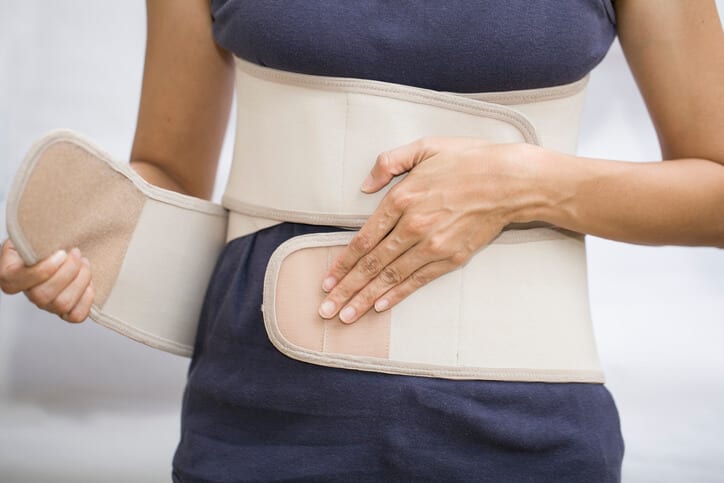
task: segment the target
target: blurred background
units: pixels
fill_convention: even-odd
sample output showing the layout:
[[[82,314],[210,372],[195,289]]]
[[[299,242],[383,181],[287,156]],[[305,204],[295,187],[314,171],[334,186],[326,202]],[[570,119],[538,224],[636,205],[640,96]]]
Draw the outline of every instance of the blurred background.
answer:
[[[619,243],[587,236],[592,315],[609,388],[618,404],[626,443],[624,482],[724,482],[724,350],[724,251],[711,248],[649,247]],[[188,360],[146,348],[91,322],[73,326],[37,309],[23,297],[0,294],[0,482],[153,482],[170,480],[171,460],[179,434],[180,406]],[[145,8],[143,2],[0,0],[0,239],[5,239],[5,196],[16,167],[34,140],[52,128],[65,127],[79,131],[119,159],[129,159],[141,84],[145,38]],[[617,42],[591,77],[579,148],[580,155],[643,162],[660,158],[656,137]],[[228,172],[232,138],[227,136],[214,199],[218,200]],[[724,1],[717,1],[721,13]]]

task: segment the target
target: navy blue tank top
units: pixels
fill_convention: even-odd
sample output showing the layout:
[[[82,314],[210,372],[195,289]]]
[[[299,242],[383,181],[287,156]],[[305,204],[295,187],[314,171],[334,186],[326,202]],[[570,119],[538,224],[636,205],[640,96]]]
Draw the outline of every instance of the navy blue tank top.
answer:
[[[240,57],[263,66],[309,74],[373,79],[439,90],[462,92],[498,91],[544,87],[577,81],[598,64],[608,50],[616,34],[611,0],[355,0],[351,1],[337,0],[212,0],[213,32],[218,44]]]
[[[221,481],[452,481],[619,482],[624,449],[616,407],[606,387],[600,384],[479,381],[392,375],[334,368],[301,362],[283,355],[269,341],[260,309],[265,270],[273,249],[296,235],[340,230],[332,227],[284,223],[229,241],[220,255],[206,293],[183,401],[181,437],[173,463],[174,482]],[[492,0],[488,1],[394,0],[292,0],[284,1],[214,0],[212,6],[215,39],[222,47],[245,59],[272,68],[311,74],[375,79],[440,90],[465,92],[525,89],[569,83],[582,77],[602,59],[616,33],[608,0]]]

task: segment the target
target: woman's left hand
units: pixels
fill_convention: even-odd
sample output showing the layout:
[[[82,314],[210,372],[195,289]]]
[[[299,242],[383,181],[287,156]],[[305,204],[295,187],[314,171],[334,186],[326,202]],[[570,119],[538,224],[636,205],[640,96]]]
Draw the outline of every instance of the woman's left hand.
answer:
[[[393,177],[409,171],[408,175],[390,190],[354,238],[333,263],[322,284],[322,288],[329,293],[318,309],[321,317],[328,319],[338,314],[343,322],[352,323],[373,307],[379,312],[392,307],[417,289],[434,279],[466,263],[475,252],[495,238],[506,225],[514,221],[530,221],[521,218],[522,210],[537,203],[536,195],[531,189],[537,165],[534,159],[540,148],[526,144],[493,144],[473,137],[445,137],[441,138],[423,138],[379,155],[370,174],[363,184],[362,191],[369,193],[378,191],[389,183]]]

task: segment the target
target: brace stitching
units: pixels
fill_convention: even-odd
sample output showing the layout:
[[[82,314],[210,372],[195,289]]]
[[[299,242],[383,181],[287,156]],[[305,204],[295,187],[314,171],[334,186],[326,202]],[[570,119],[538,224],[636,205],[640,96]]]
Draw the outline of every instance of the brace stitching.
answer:
[[[318,78],[301,74],[269,69],[253,64],[246,69],[236,57],[239,70],[251,76],[287,84],[294,84],[332,90],[378,95],[446,108],[472,114],[485,113],[488,117],[506,122],[520,131],[527,143],[540,145],[536,131],[531,122],[521,113],[503,105],[490,103],[471,98],[462,97],[440,91],[435,91],[409,86],[395,86],[380,81],[346,78]]]
[[[292,344],[283,336],[277,324],[275,305],[276,287],[280,268],[283,261],[288,255],[302,248],[331,246],[345,244],[355,235],[351,232],[336,232],[331,233],[299,235],[284,242],[273,253],[269,261],[265,275],[263,288],[264,306],[264,321],[269,339],[276,348],[289,357],[306,362],[341,368],[381,372],[395,374],[466,379],[485,379],[511,381],[571,382],[604,383],[606,378],[601,370],[585,369],[532,369],[510,368],[450,367],[422,363],[395,361],[390,361],[374,357],[329,353],[324,354]]]

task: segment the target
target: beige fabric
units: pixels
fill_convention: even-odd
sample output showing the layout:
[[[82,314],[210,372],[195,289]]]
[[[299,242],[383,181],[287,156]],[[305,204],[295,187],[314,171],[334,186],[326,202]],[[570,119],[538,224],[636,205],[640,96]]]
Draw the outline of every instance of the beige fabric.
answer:
[[[275,225],[281,223],[281,221],[264,218],[253,217],[245,214],[229,211],[228,216],[228,225],[226,237],[226,242],[230,241],[241,236],[244,236],[258,231]]]
[[[283,221],[351,227],[359,227],[374,210],[386,192],[404,177],[398,177],[386,188],[375,194],[364,194],[358,189],[379,153],[425,136],[475,136],[499,143],[528,142],[567,152],[575,152],[578,126],[587,78],[569,85],[543,89],[494,93],[455,94],[371,80],[315,76],[266,68],[237,58],[237,129],[232,167],[222,203],[232,211],[267,220],[265,227]],[[227,240],[253,232],[255,227],[232,213]]]
[[[325,296],[318,285],[309,281],[321,280],[333,259],[344,248],[341,246],[326,247],[296,251],[288,254],[279,270],[276,282],[276,294],[274,298],[274,310],[278,331],[290,344],[324,353],[335,353],[388,358],[389,354],[390,324],[390,312],[377,313],[373,311],[363,316],[356,324],[350,325],[342,323],[339,319],[325,320],[318,315],[317,308]]]
[[[295,254],[290,256],[284,266],[280,268],[278,280],[278,294],[274,302],[275,306],[274,311],[279,314],[278,327],[290,344],[308,348],[317,351],[325,351],[325,320],[318,316],[313,304],[321,302],[321,296],[320,291],[313,288],[309,281],[322,277],[327,264],[327,253],[321,250],[312,253],[310,257],[299,256]]]
[[[329,256],[330,248],[310,248],[347,243],[352,234],[295,237],[279,248],[268,267],[264,298],[265,322],[270,339],[288,357],[331,366],[440,377],[561,382],[599,382],[603,380],[591,327],[587,289],[584,236],[543,223],[510,225],[488,246],[481,250],[467,265],[428,284],[386,314],[390,314],[384,325],[366,324],[364,320],[347,327],[335,319],[334,332],[355,342],[353,346],[329,350],[329,326],[315,312],[324,295],[318,287],[310,287],[305,272],[319,282],[324,274],[321,257]],[[525,91],[461,94],[435,91],[370,80],[313,76],[265,68],[237,58],[237,129],[233,163],[222,203],[232,211],[227,240],[285,221],[353,228],[361,226],[393,185],[405,177],[400,176],[378,194],[364,194],[358,189],[379,153],[425,136],[474,136],[498,143],[528,142],[564,152],[574,152],[587,77],[569,85]],[[389,327],[389,335],[370,332],[369,328]]]
[[[563,236],[558,239],[542,240],[521,244],[492,243],[480,251],[463,267],[437,279],[413,293],[402,303],[393,309],[391,358],[403,361],[425,360],[431,354],[454,365],[503,368],[508,367],[545,368],[575,368],[588,371],[600,371],[590,320],[585,267],[585,246],[581,239]]]
[[[123,163],[114,162],[106,153],[70,132],[54,132],[31,149],[16,178],[8,203],[8,230],[27,263],[58,248],[45,232],[64,231],[63,215],[37,215],[67,201],[59,188],[69,186],[82,197],[70,207],[85,216],[94,209],[104,215],[73,237],[98,239],[104,248],[97,257],[115,267],[104,276],[109,280],[103,304],[94,305],[90,316],[98,322],[153,347],[184,355],[190,355],[196,322],[210,273],[225,241],[286,221],[359,228],[391,186],[373,196],[360,193],[359,186],[380,152],[424,136],[476,136],[495,142],[528,142],[573,152],[586,79],[567,86],[522,92],[458,95],[375,81],[314,76],[277,71],[236,59],[238,120],[233,164],[223,203],[233,211],[227,228],[227,213],[221,206],[151,186]],[[388,312],[369,314],[353,325],[319,319],[316,310],[323,297],[318,285],[333,256],[354,236],[352,232],[294,237],[277,249],[265,277],[263,314],[271,342],[289,357],[335,367],[436,377],[561,382],[603,382],[591,329],[585,274],[584,236],[541,222],[510,226],[462,268],[437,279]],[[47,147],[65,143],[70,165],[85,159],[101,176],[73,175],[76,170],[88,171],[85,165],[37,175],[38,187],[21,210],[21,200]],[[61,201],[35,201],[46,189]],[[33,239],[42,240],[36,248],[26,235],[26,224]]]
[[[461,97],[469,98],[491,103],[516,106],[516,110],[520,110],[520,106],[528,104],[554,100],[571,97],[579,94],[583,92],[589,80],[589,75],[588,75],[573,83],[542,88],[526,89],[510,91],[463,93],[445,91],[446,93]]]
[[[175,206],[152,199],[147,199],[113,290],[103,309],[116,320],[131,321],[145,337],[153,337],[158,344],[165,344],[170,351],[183,355],[191,355],[203,298],[218,256],[224,244],[225,227],[222,218],[195,211],[182,210]]]
[[[34,169],[28,178],[17,206],[18,221],[32,250],[33,259],[27,260],[31,263],[46,257],[58,249],[70,249],[77,246],[89,260],[93,269],[96,306],[103,307],[115,281],[123,257],[146,199],[129,183],[124,183],[122,175],[115,171],[108,169],[105,163],[75,143],[58,140],[43,146],[38,153]]]
[[[318,316],[317,309],[324,296],[318,284],[310,284],[309,280],[321,280],[332,259],[351,239],[356,232],[339,232],[297,236],[280,245],[271,258],[265,278],[263,314],[270,339],[283,353],[300,360],[337,367],[448,378],[567,382],[603,382],[604,378],[599,364],[588,311],[583,237],[559,233],[557,238],[541,238],[531,242],[509,243],[494,242],[477,253],[465,266],[432,281],[388,311],[377,313],[373,310],[349,326],[336,319],[325,321]],[[340,346],[332,345],[330,335],[344,341]]]
[[[101,324],[155,348],[186,356],[192,353],[196,325],[210,273],[224,244],[227,216],[222,206],[149,185],[125,163],[117,162],[89,141],[70,131],[60,130],[47,134],[33,146],[20,166],[9,195],[7,217],[8,231],[25,263],[32,264],[58,249],[78,246],[91,263],[97,295],[91,310],[91,318]]]
[[[585,89],[590,77],[586,76],[580,80],[570,84],[546,88],[515,91],[484,93],[463,93],[457,95],[482,101],[507,105],[524,115],[536,129],[539,143],[544,146],[563,152],[574,154],[576,150],[580,120],[585,99]]]

